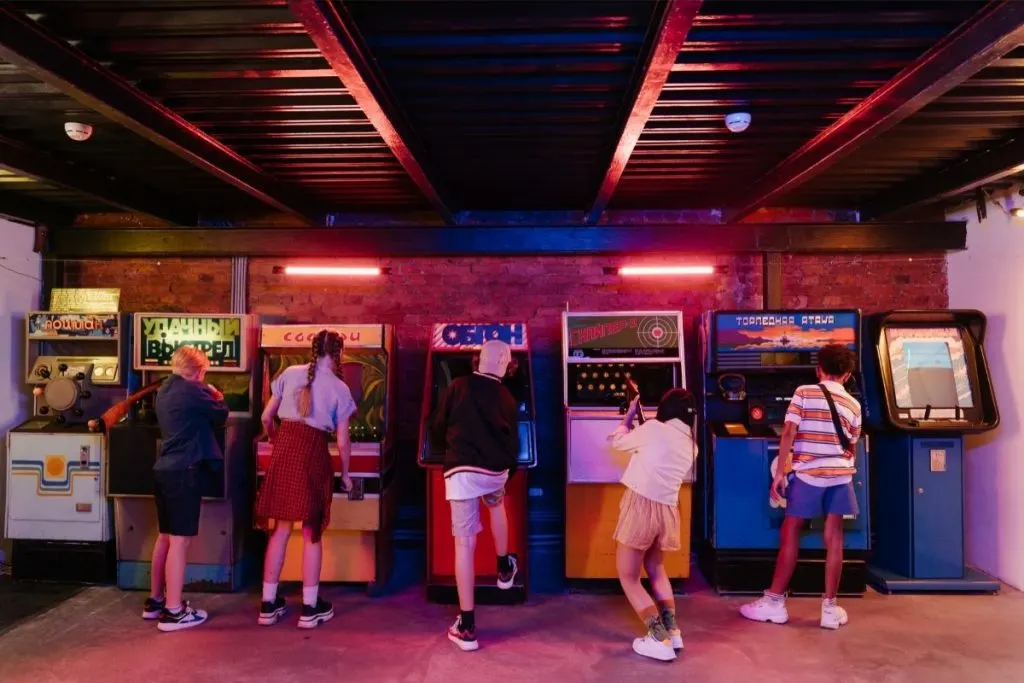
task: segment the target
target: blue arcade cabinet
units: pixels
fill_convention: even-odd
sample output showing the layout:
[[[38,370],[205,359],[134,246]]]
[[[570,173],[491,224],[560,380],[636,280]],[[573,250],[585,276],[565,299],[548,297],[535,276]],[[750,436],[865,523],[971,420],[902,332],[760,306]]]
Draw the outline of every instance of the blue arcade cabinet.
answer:
[[[699,565],[708,582],[722,594],[760,593],[771,583],[784,511],[769,498],[769,487],[778,464],[779,442],[789,401],[799,385],[816,383],[817,350],[830,343],[845,344],[860,357],[860,313],[853,310],[712,311],[705,314],[701,327],[704,417],[701,427],[702,447],[697,518],[705,523],[697,529]],[[858,441],[854,484],[861,515],[845,520],[843,574],[839,592],[844,595],[861,595],[866,589],[866,554],[870,546],[866,444],[863,438]],[[792,594],[822,594],[824,587],[824,519],[810,521],[803,531],[799,561],[789,588]],[[860,400],[860,367],[845,388]]]
[[[964,566],[963,482],[964,434],[994,430],[1000,420],[984,351],[985,315],[973,310],[934,311],[895,311],[870,317],[865,323],[865,338],[871,349],[865,355],[865,376],[872,436],[872,470],[876,517],[884,522],[876,527],[875,551],[869,571],[869,582],[882,592],[997,592],[999,581]]]

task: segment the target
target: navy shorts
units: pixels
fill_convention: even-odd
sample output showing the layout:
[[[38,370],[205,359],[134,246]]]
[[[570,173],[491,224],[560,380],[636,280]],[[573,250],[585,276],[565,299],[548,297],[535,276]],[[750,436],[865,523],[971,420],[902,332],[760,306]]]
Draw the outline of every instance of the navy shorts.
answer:
[[[198,467],[194,466],[183,470],[154,470],[155,494],[159,532],[173,536],[192,537],[198,536],[201,507],[201,494]]]
[[[804,482],[791,473],[788,478],[788,485],[786,489],[786,516],[811,519],[832,515],[859,515],[859,509],[852,483],[826,487],[819,487]]]

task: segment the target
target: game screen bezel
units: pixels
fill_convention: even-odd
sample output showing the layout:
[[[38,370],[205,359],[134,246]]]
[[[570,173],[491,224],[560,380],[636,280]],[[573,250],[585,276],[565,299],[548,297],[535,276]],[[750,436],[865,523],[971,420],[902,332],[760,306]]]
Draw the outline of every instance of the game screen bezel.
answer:
[[[944,344],[946,352],[941,360],[949,360],[949,379],[953,382],[952,393],[956,395],[956,405],[932,405],[930,417],[935,419],[950,418],[955,419],[958,407],[961,419],[979,409],[977,378],[965,332],[960,326],[923,326],[893,325],[885,327],[886,357],[891,388],[890,399],[897,410],[913,415],[927,410],[927,405],[918,405],[912,402],[914,388],[906,361],[906,349],[913,347],[906,343],[907,339],[930,344]],[[960,397],[966,393],[968,404],[962,404]]]

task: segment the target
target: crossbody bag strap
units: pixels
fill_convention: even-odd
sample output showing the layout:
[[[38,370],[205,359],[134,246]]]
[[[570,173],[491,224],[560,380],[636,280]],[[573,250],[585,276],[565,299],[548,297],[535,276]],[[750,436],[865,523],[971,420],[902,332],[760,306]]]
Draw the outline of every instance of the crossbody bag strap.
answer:
[[[833,397],[826,387],[823,383],[818,385],[822,392],[829,407],[833,424],[845,453],[851,451],[851,443],[848,437],[842,427],[841,421]]]

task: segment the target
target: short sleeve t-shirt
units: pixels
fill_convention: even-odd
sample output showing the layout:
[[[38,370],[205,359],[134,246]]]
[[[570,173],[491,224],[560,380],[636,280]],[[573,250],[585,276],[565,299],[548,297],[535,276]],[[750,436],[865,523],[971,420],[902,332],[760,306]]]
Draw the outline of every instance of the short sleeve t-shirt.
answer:
[[[311,399],[310,416],[302,417],[299,411],[298,400],[299,391],[307,385],[309,365],[305,364],[290,367],[281,372],[273,381],[271,387],[272,394],[281,399],[278,415],[282,420],[302,421],[314,428],[330,432],[337,431],[338,426],[346,422],[357,409],[348,386],[332,372],[330,359],[320,359],[311,388]]]
[[[785,416],[785,421],[796,425],[797,430],[793,446],[793,471],[800,480],[815,486],[826,487],[849,483],[855,473],[855,445],[860,436],[862,427],[861,406],[839,383],[829,381],[824,383],[833,398],[842,428],[851,443],[851,452],[845,452],[835,428],[828,403],[819,385],[805,385],[797,388]]]

